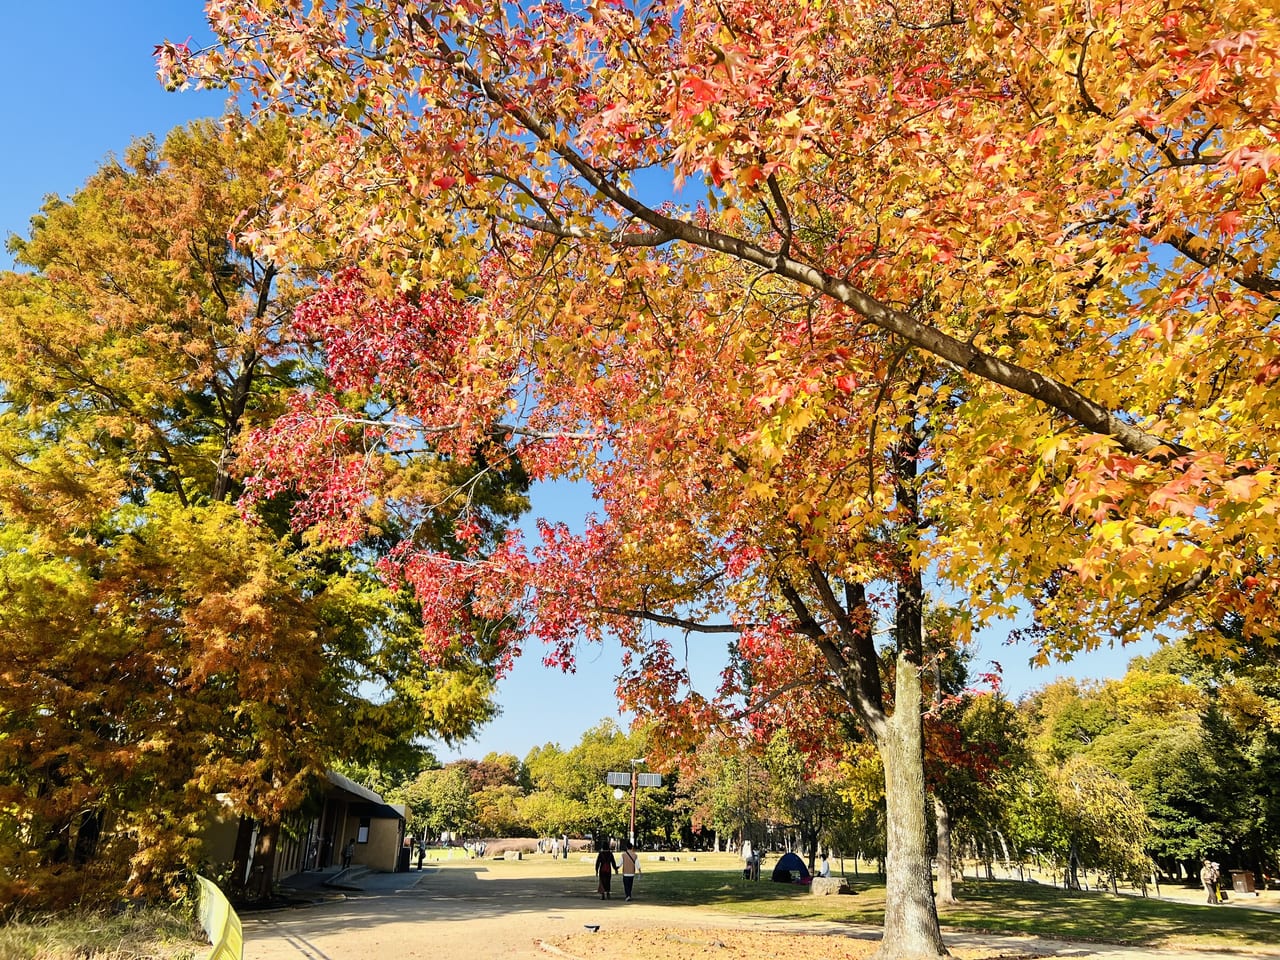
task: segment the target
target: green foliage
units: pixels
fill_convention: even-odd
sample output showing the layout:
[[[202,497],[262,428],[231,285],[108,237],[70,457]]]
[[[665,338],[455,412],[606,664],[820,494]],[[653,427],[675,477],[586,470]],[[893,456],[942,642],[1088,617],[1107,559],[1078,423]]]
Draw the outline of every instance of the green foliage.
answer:
[[[785,732],[778,732],[765,747],[764,763],[771,780],[771,806],[783,816],[781,822],[793,826],[799,834],[801,848],[807,853],[811,869],[821,847],[830,847],[838,835],[837,824],[852,820],[853,809],[842,793],[842,785],[835,765],[805,756]]]
[[[759,839],[761,826],[765,820],[770,798],[770,780],[765,764],[739,741],[725,736],[716,735],[707,739],[698,750],[690,754],[681,773],[678,791],[688,809],[692,828],[696,834],[708,830],[719,833],[724,840]]]
[[[431,837],[446,831],[469,837],[588,836],[622,838],[628,834],[630,815],[629,795],[620,803],[606,782],[607,772],[631,770],[630,760],[644,755],[646,738],[643,732],[623,733],[612,720],[606,720],[584,732],[578,744],[567,750],[553,743],[532,749],[522,763],[513,754],[489,754],[480,760],[462,759],[422,773],[389,794],[410,807],[410,832]],[[680,842],[682,821],[673,801],[674,789],[669,776],[663,788],[641,788],[637,794],[637,837],[668,844]]]
[[[614,788],[606,784],[608,772],[628,772],[632,770],[631,760],[644,757],[647,751],[647,739],[641,730],[626,735],[609,719],[584,732],[578,744],[567,751],[552,743],[535,749],[526,756],[525,763],[533,790],[561,796],[572,803],[561,808],[567,813],[577,813],[577,819],[563,827],[571,832],[614,838],[626,837],[630,826],[629,796],[621,802],[613,797]],[[670,815],[672,791],[668,781],[662,788],[639,789],[636,796],[637,839],[661,835],[670,838],[673,826]],[[637,765],[638,770],[649,770],[649,766]]]
[[[1146,852],[1151,830],[1150,820],[1142,804],[1123,780],[1079,758],[1073,758],[1064,767],[1051,771],[1049,779],[1069,842],[1068,857],[1086,866],[1101,870],[1138,885],[1150,876],[1154,865]]]
[[[437,838],[444,832],[470,834],[474,825],[475,808],[472,796],[472,786],[465,764],[454,763],[441,768],[422,772],[414,781],[404,786],[397,796],[409,805],[410,811],[408,830],[415,835],[422,836],[424,831],[429,840]]]
[[[1051,684],[1029,700],[1025,710],[1033,744],[1044,764],[1059,765],[1068,757],[1080,757],[1122,779],[1134,792],[1152,819],[1147,848],[1166,872],[1191,871],[1204,855],[1253,868],[1274,865],[1278,843],[1274,823],[1275,807],[1269,787],[1277,774],[1278,739],[1275,719],[1280,696],[1273,667],[1204,663],[1177,645],[1135,660],[1123,679],[1102,684],[1079,685],[1068,681]]]
[[[525,826],[531,834],[538,837],[557,836],[564,834],[579,834],[585,831],[588,823],[587,810],[581,801],[554,790],[545,789],[532,791],[520,800],[518,814],[520,823]]]

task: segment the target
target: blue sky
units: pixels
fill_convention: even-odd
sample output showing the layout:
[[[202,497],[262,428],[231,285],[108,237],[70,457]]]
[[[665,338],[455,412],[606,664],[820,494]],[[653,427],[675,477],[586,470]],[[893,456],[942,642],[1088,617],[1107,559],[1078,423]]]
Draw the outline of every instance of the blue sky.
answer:
[[[46,193],[71,194],[110,153],[120,154],[133,138],[150,132],[162,137],[173,125],[222,112],[222,93],[166,93],[155,79],[151,49],[162,40],[206,37],[199,0],[68,0],[40,3],[5,0],[0,16],[0,86],[7,94],[0,102],[0,128],[6,132],[6,149],[0,152],[0,233],[23,233]],[[530,748],[552,741],[569,748],[584,730],[603,718],[617,716],[614,678],[618,670],[617,648],[585,647],[580,653],[578,673],[570,677],[542,667],[536,651],[525,657],[499,690],[504,714],[456,752],[442,749],[441,756],[480,756],[492,750],[524,756]],[[982,639],[977,661],[1003,661],[1007,691],[1016,696],[1057,676],[1119,676],[1133,651],[1098,651],[1070,664],[1033,672],[1026,667],[1028,650],[1002,646],[1007,630],[992,630]],[[589,493],[579,485],[564,483],[535,489],[534,513],[577,525],[591,508]],[[725,657],[723,637],[690,637],[690,669],[698,688],[710,693]],[[8,254],[0,251],[0,268],[12,266]]]

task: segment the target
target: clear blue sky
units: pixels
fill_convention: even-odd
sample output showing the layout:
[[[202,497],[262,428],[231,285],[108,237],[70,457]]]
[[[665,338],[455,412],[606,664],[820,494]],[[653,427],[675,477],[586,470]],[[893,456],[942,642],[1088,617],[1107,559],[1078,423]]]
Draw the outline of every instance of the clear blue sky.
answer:
[[[71,194],[110,153],[121,153],[133,138],[150,132],[162,137],[173,125],[222,112],[222,93],[166,93],[155,79],[152,48],[162,40],[207,37],[200,0],[67,0],[37,3],[26,0],[0,0],[0,88],[7,94],[0,102],[0,129],[5,132],[6,149],[0,151],[0,233],[23,233],[46,193]],[[461,747],[461,755],[478,757],[491,750],[525,755],[531,747],[552,741],[569,748],[589,725],[617,715],[614,678],[619,667],[617,648],[584,648],[577,675],[568,676],[543,668],[536,651],[531,651],[499,689],[505,714]],[[1118,676],[1132,651],[1100,651],[1071,664],[1033,673],[1026,667],[1027,650],[1002,646],[1003,632],[994,632],[982,641],[978,661],[1002,660],[1007,690],[1015,696],[1060,675]],[[575,524],[590,510],[589,493],[578,485],[558,484],[535,491],[535,513]],[[724,659],[724,638],[690,638],[690,669],[699,688],[711,692]],[[0,268],[12,266],[7,253],[0,253]]]

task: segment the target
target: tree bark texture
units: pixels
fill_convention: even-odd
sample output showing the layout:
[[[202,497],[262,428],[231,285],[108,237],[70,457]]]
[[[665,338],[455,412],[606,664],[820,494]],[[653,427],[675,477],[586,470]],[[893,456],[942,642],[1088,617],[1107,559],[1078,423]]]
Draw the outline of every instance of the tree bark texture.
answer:
[[[952,879],[952,854],[950,813],[942,799],[935,795],[934,802],[937,843],[937,902],[946,903],[956,903]]]
[[[254,858],[253,877],[251,881],[252,892],[258,899],[265,900],[271,898],[274,882],[274,872],[280,826],[279,822],[269,824],[263,823],[259,831],[257,848]]]
[[[876,744],[884,766],[887,828],[886,903],[883,939],[876,960],[899,960],[948,957],[937,919],[928,846],[927,803],[923,766],[922,691],[919,667],[901,652],[897,658],[894,712]]]

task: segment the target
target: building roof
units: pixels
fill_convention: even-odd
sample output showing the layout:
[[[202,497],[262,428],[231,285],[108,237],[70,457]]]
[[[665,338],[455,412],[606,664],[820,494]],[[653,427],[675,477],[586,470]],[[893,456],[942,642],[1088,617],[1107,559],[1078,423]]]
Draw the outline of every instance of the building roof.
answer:
[[[330,783],[342,790],[371,803],[379,805],[385,805],[383,798],[374,791],[355,782],[337,772],[330,770],[325,773]]]

